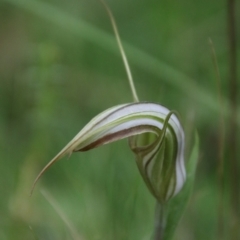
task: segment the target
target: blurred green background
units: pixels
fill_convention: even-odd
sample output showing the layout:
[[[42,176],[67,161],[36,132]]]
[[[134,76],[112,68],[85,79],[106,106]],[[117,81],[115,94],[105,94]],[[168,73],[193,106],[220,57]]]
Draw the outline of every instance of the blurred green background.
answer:
[[[0,197],[0,239],[50,239],[72,239],[71,232],[48,200],[40,193],[43,188],[56,200],[57,204],[78,231],[79,239],[92,240],[148,240],[152,236],[155,201],[146,188],[135,165],[134,158],[125,140],[87,152],[73,154],[69,160],[65,159],[60,161],[47,171],[38,183],[33,196],[28,197],[34,179],[45,164],[72,139],[90,119],[102,111],[112,106],[133,101],[124,68],[107,13],[99,2],[94,0],[54,0],[46,1],[24,0],[0,0],[0,7]],[[222,81],[224,103],[228,107],[228,85],[229,67],[226,1],[218,0],[209,1],[205,0],[198,1],[178,0],[167,1],[107,0],[108,4],[113,11],[132,71],[139,97],[143,101],[153,101],[176,110],[180,113],[187,137],[186,162],[193,139],[192,132],[197,127],[200,137],[200,155],[194,191],[187,208],[175,235],[175,239],[194,240],[217,239],[218,197],[217,165],[219,130],[219,106],[214,67],[207,38],[211,37],[216,50]],[[229,214],[228,194],[226,194],[225,221],[227,229],[232,220]],[[240,10],[238,1],[236,22],[240,22]],[[225,185],[228,193],[228,179]]]

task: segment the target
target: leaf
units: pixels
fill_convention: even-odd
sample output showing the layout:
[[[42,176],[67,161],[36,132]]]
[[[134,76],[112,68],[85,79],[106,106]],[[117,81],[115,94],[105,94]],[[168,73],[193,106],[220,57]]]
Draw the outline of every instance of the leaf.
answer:
[[[163,240],[171,240],[173,236],[178,223],[184,211],[187,204],[192,191],[195,177],[195,173],[197,165],[199,152],[199,138],[197,132],[195,135],[195,143],[192,150],[189,161],[188,160],[187,167],[187,179],[184,185],[184,186],[177,196],[171,199],[164,207],[166,207],[165,211],[167,212],[166,220],[166,224],[167,224],[165,228]]]

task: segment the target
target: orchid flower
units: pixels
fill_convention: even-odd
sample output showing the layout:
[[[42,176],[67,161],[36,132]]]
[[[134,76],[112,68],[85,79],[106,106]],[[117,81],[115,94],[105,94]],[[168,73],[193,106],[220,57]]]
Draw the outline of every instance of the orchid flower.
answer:
[[[158,201],[162,203],[178,193],[181,189],[185,181],[186,177],[184,162],[184,133],[180,123],[175,114],[159,104],[147,102],[139,102],[120,105],[110,108],[96,116],[53,158],[40,173],[35,181],[34,185],[42,174],[54,163],[66,155],[79,151],[81,152],[89,150],[105,144],[110,143],[125,138],[129,138],[130,149],[136,154],[136,162],[142,176],[152,194],[156,197]],[[152,140],[145,139],[144,147],[139,145],[139,141],[147,137],[146,135],[140,136],[145,133],[152,133],[156,137]]]

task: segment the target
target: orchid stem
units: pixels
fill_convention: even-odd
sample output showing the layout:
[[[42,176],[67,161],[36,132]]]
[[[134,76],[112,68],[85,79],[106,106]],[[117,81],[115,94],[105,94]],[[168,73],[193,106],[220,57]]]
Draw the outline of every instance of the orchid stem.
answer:
[[[154,236],[154,240],[163,240],[164,232],[166,224],[165,213],[164,205],[160,204],[157,200],[155,214],[155,223]]]

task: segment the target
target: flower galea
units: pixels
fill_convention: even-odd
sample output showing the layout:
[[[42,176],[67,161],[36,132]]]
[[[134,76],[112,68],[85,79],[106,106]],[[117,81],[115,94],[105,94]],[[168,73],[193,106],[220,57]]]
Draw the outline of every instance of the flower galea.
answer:
[[[135,103],[123,104],[108,109],[98,115],[89,122],[62,150],[49,162],[39,174],[34,183],[34,187],[37,181],[46,170],[54,163],[66,155],[76,152],[81,152],[89,150],[105,144],[110,143],[125,138],[129,138],[129,146],[136,156],[136,162],[140,172],[147,186],[152,194],[160,203],[164,203],[169,199],[177,194],[181,189],[186,179],[186,174],[184,160],[184,133],[181,125],[175,113],[171,112],[166,108],[158,104],[149,102],[139,102]]]

